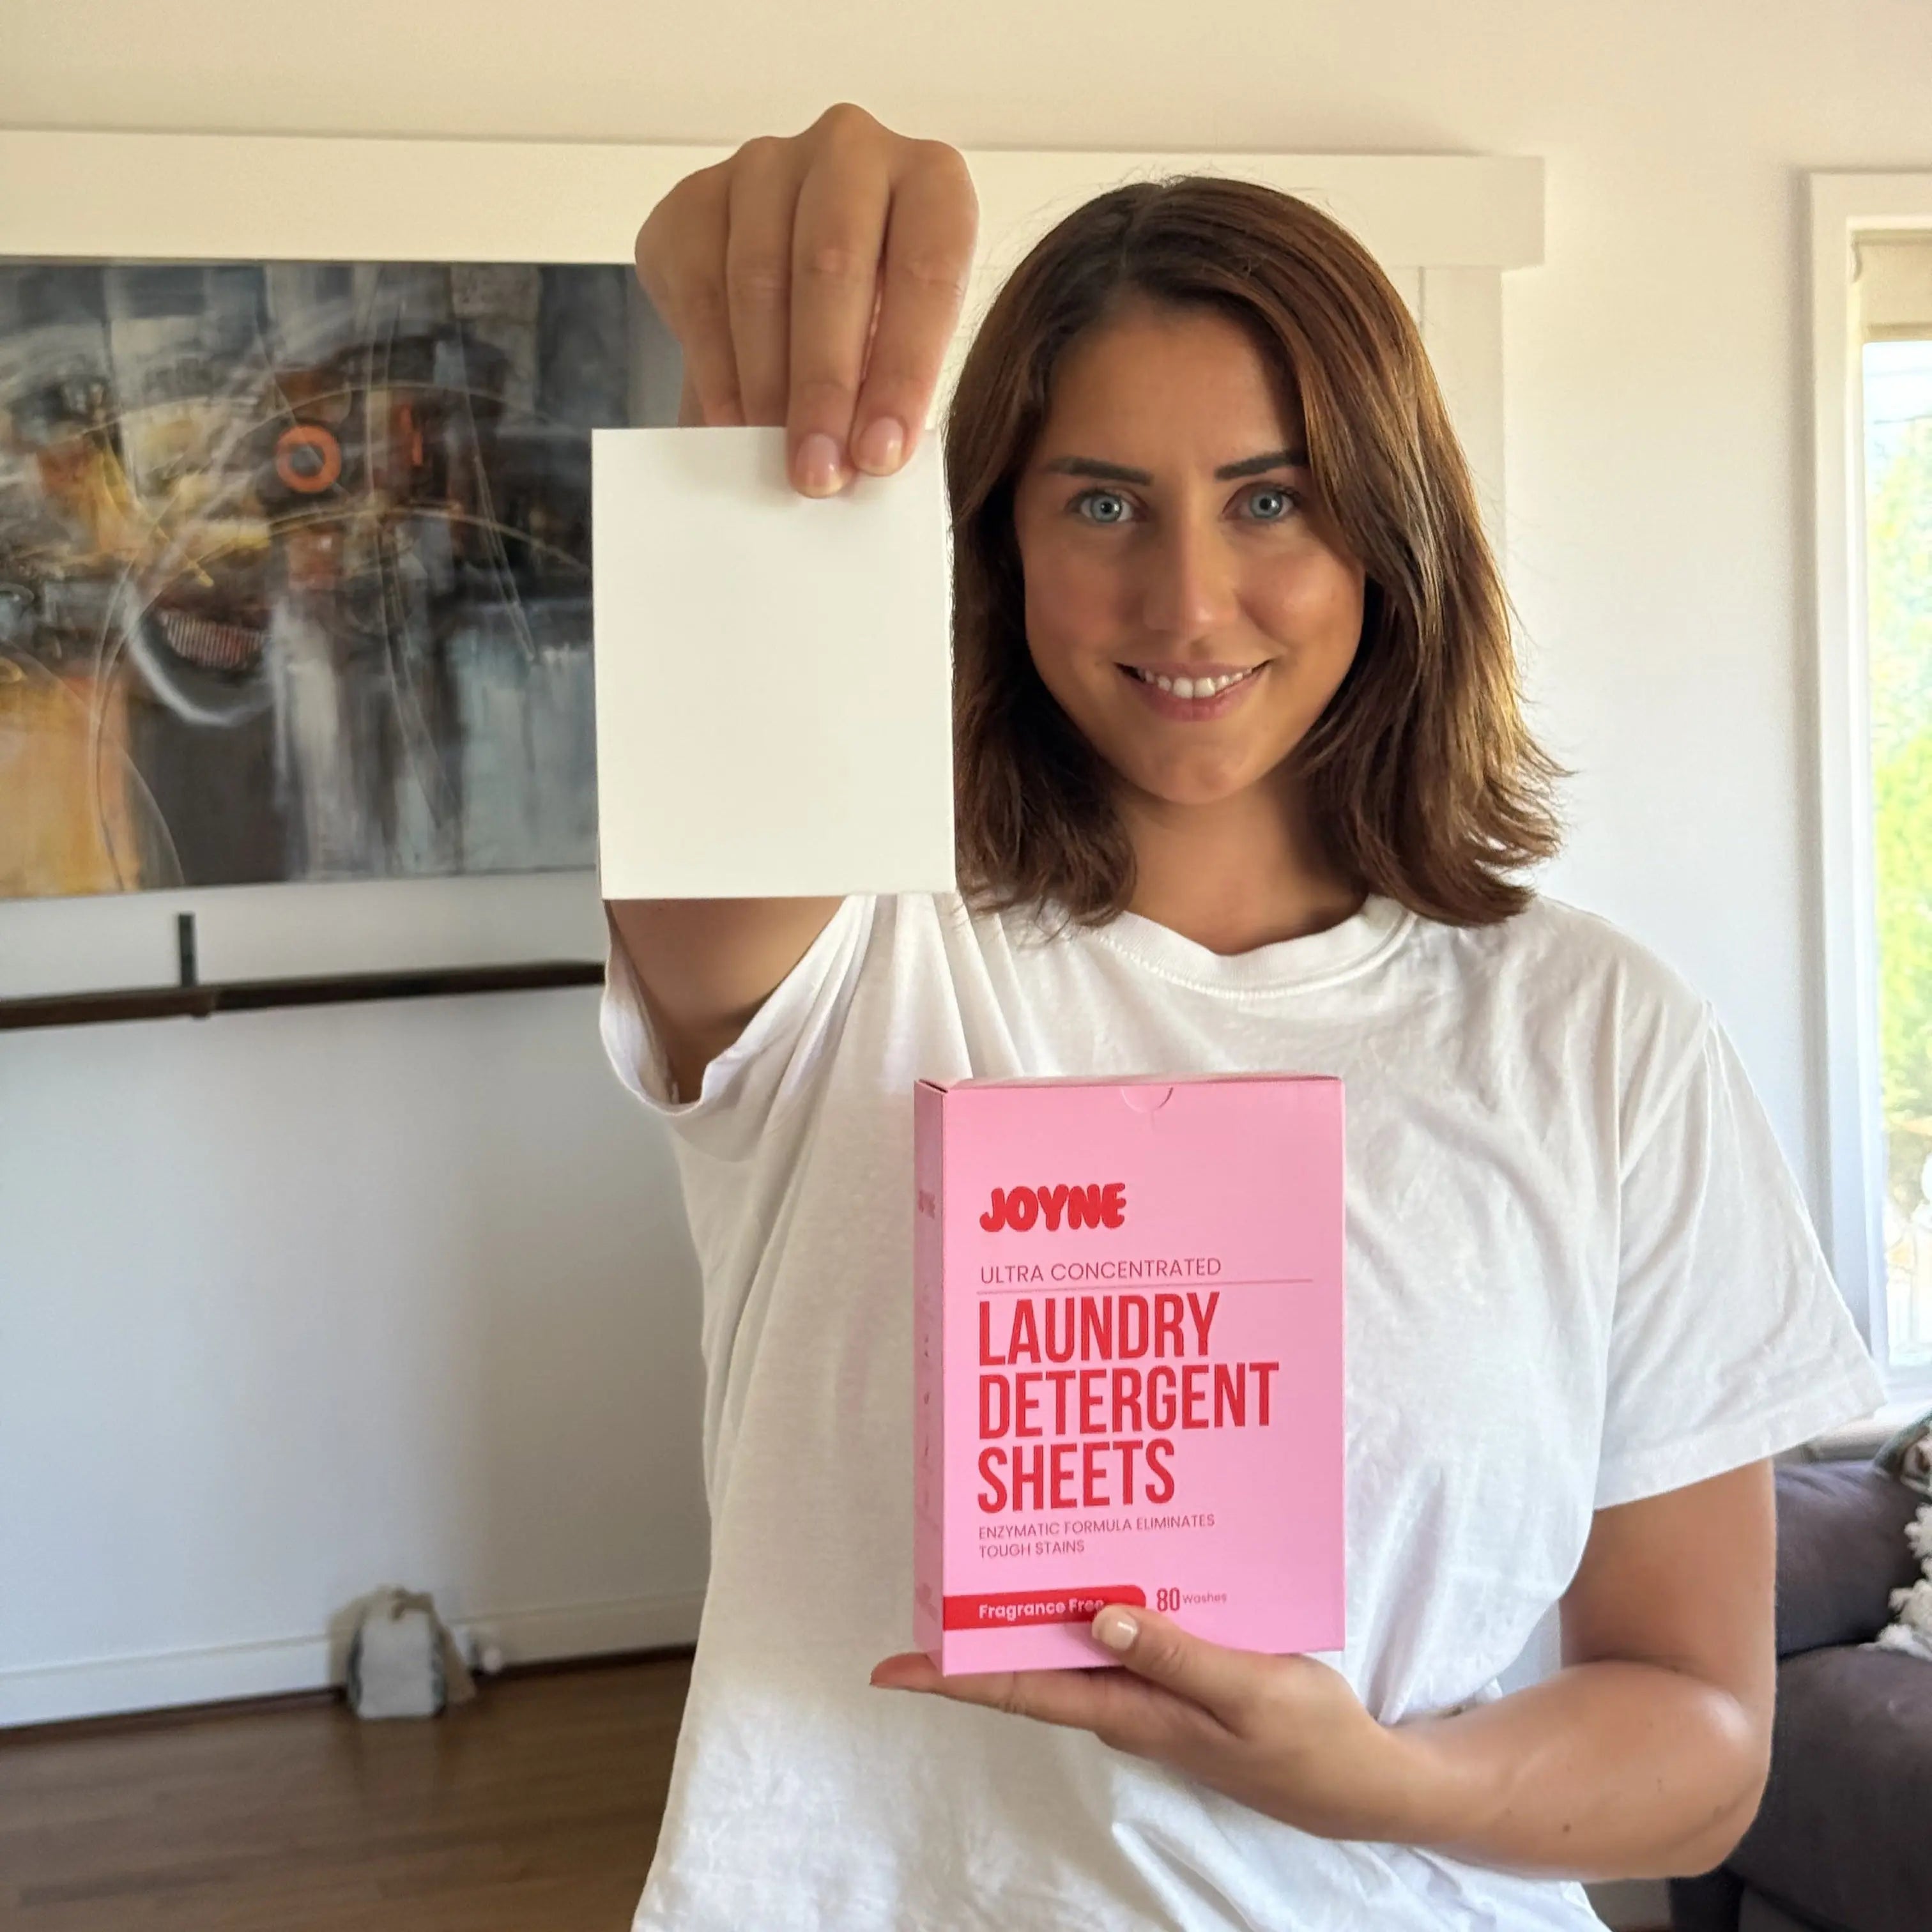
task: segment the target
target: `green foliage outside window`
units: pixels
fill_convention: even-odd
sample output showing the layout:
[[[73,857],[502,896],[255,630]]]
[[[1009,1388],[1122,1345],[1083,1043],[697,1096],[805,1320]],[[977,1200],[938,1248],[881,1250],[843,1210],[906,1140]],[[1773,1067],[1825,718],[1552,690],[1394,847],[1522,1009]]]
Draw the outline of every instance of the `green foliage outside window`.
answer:
[[[1868,479],[1868,628],[1872,713],[1881,1049],[1891,1196],[1900,1213],[1908,1214],[1919,1204],[1921,1169],[1932,1150],[1932,417],[1908,423],[1882,466]]]

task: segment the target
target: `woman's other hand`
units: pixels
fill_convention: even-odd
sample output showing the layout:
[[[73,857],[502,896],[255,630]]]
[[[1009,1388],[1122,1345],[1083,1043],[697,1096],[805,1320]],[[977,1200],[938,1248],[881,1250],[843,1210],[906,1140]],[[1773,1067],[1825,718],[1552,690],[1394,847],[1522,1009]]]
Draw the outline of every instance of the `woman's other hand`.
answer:
[[[685,372],[682,420],[708,425],[784,424],[790,474],[799,490],[814,496],[835,493],[856,470],[882,476],[900,468],[922,430],[968,285],[977,223],[977,201],[963,158],[950,146],[895,134],[858,106],[838,104],[796,136],[754,139],[723,162],[686,177],[652,210],[636,239],[638,280],[682,346]]]
[[[1563,1667],[1534,1684],[1444,1712],[1379,1724],[1340,1675],[1311,1657],[1264,1655],[1217,1647],[1145,1609],[1108,1606],[1094,1619],[1093,1636],[1125,1669],[943,1677],[917,1653],[888,1658],[872,1675],[875,1686],[928,1692],[1094,1733],[1114,1748],[1166,1764],[1271,1817],[1321,1836],[1389,1840],[1508,1869],[1590,1880],[1705,1873],[1727,1858],[1756,1814],[1768,1773],[1775,1679],[1773,1618],[1775,1516],[1771,1464],[1762,1460],[1683,1487],[1597,1510],[1581,1562],[1562,1604]]]
[[[1221,1647],[1186,1632],[1168,1618],[1138,1607],[1104,1609],[1094,1620],[1092,1635],[1121,1661],[1122,1670],[1073,1670],[943,1676],[923,1654],[908,1652],[884,1660],[872,1673],[874,1687],[928,1692],[1041,1721],[1090,1730],[1112,1748],[1168,1766],[1263,1814],[1318,1835],[1339,1839],[1390,1837],[1408,1810],[1406,1755],[1396,1732],[1377,1723],[1340,1672],[1311,1657],[1266,1655]]]

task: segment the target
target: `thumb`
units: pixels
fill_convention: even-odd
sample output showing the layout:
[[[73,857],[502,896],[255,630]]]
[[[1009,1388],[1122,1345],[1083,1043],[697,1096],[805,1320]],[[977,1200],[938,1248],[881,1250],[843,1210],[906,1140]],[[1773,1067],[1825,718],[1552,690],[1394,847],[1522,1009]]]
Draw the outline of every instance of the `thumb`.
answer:
[[[1258,1672],[1273,1660],[1216,1645],[1190,1634],[1166,1617],[1141,1607],[1108,1605],[1096,1615],[1090,1628],[1092,1636],[1124,1668],[1202,1706],[1229,1724],[1257,1694]]]

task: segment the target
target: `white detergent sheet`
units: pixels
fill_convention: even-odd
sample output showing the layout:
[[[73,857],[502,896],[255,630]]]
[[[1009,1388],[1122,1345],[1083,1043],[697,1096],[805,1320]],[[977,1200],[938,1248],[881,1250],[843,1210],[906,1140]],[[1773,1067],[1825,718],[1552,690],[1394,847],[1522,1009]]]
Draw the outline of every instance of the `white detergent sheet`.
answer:
[[[600,884],[605,898],[761,897],[952,890],[955,878],[951,761],[949,538],[938,440],[928,435],[899,475],[856,479],[836,497],[807,500],[786,481],[782,430],[654,428],[593,430],[593,567]]]

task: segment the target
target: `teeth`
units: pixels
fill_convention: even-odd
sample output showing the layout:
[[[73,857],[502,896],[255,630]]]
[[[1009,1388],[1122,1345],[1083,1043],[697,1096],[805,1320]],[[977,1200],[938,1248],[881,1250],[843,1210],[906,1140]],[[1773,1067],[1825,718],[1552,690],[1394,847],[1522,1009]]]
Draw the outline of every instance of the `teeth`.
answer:
[[[1166,676],[1136,670],[1133,674],[1168,693],[1184,699],[1204,698],[1216,694],[1252,674],[1252,670],[1222,675],[1216,678],[1172,679]]]

